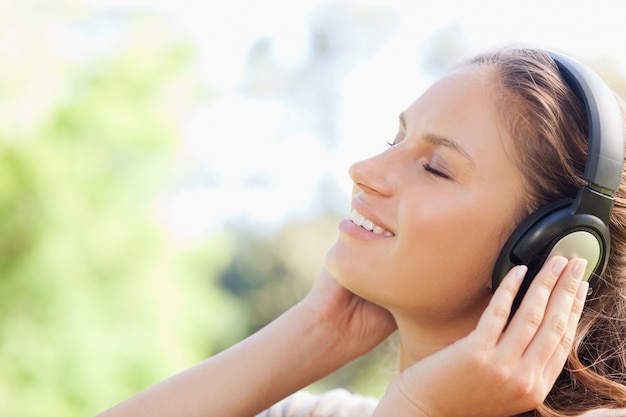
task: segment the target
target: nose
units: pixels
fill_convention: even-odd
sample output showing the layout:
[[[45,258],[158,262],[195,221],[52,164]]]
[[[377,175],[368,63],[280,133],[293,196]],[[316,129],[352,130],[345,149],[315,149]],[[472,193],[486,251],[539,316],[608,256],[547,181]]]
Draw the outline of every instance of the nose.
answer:
[[[392,195],[394,191],[391,168],[385,151],[382,153],[370,158],[353,163],[349,169],[349,175],[355,186],[364,192],[370,194],[375,194],[387,197]]]

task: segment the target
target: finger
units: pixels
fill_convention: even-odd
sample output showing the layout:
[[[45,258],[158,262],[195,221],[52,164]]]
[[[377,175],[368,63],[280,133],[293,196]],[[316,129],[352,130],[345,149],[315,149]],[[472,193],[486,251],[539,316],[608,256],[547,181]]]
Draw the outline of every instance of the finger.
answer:
[[[545,368],[544,375],[544,379],[552,385],[560,373],[572,349],[576,334],[576,330],[583,311],[584,305],[589,287],[589,283],[583,280],[580,284],[570,312],[570,316],[566,331],[561,339],[559,344]]]
[[[483,313],[476,328],[475,334],[478,335],[485,345],[485,347],[493,347],[498,343],[504,330],[507,325],[514,299],[518,292],[527,270],[526,265],[520,265],[511,269],[504,278],[496,290],[486,309]]]
[[[574,306],[580,286],[581,281],[587,262],[583,259],[573,259],[569,263],[559,278],[557,283],[552,293],[546,310],[545,317],[534,339],[524,355],[530,362],[544,367],[553,356],[556,350],[560,349],[561,344],[564,336],[569,329],[569,324],[571,320],[572,309]]]
[[[522,356],[535,336],[543,321],[550,296],[556,284],[558,278],[567,264],[567,259],[561,256],[554,256],[545,263],[535,277],[523,299],[519,308],[513,317],[500,343],[503,354],[507,355],[512,358],[518,358]]]

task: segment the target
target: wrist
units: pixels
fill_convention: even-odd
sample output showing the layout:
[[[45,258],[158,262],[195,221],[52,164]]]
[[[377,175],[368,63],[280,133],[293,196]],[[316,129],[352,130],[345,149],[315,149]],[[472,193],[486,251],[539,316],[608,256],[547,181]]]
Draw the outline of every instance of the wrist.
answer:
[[[323,337],[323,346],[330,351],[337,360],[346,363],[367,353],[378,345],[397,329],[396,322],[389,311],[358,296],[339,284],[327,271],[323,270],[309,293],[296,307],[302,316],[302,323],[306,323],[307,330]]]
[[[356,349],[355,349],[337,323],[334,317],[320,310],[314,305],[304,300],[294,307],[292,319],[296,322],[301,332],[300,336],[301,343],[298,344],[308,358],[327,364],[333,371],[361,355]]]
[[[426,411],[426,409],[416,396],[415,393],[410,392],[404,381],[401,374],[392,380],[374,413],[371,417],[385,417],[391,415],[395,417],[435,417],[434,415]]]

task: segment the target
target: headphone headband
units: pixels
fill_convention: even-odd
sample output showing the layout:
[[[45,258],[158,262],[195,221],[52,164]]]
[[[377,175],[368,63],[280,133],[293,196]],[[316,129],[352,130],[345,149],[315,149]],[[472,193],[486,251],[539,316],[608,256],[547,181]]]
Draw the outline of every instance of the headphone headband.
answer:
[[[625,150],[623,117],[613,92],[595,72],[572,59],[556,53],[548,52],[551,56],[568,85],[585,106],[587,115],[589,129],[587,162],[585,167],[584,176],[589,182],[589,187],[606,195],[611,195],[619,188],[624,161]]]
[[[589,183],[581,185],[576,197],[553,202],[537,209],[520,223],[506,242],[494,267],[492,279],[492,289],[496,288],[509,270],[516,265],[527,265],[529,269],[513,304],[512,312],[519,306],[526,291],[546,260],[554,255],[585,258],[588,262],[583,279],[588,280],[590,285],[590,293],[594,291],[607,265],[610,252],[610,216],[615,200],[613,196],[621,182],[625,151],[624,134],[624,123],[621,110],[611,89],[589,68],[567,57],[554,53],[548,52],[568,86],[585,106],[588,127],[588,153],[583,176]]]

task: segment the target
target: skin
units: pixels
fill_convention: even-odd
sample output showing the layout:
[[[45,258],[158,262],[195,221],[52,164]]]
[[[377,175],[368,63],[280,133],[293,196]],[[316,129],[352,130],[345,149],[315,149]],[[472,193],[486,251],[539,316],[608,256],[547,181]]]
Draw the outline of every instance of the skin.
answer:
[[[394,416],[399,417],[442,417],[446,416],[473,417],[494,417],[513,416],[538,407],[545,399],[561,370],[570,351],[577,324],[581,316],[588,285],[586,281],[581,281],[586,264],[586,260],[555,257],[548,260],[533,282],[518,311],[508,324],[508,315],[514,298],[523,278],[526,268],[522,266],[514,268],[503,280],[475,329],[466,337],[407,368],[391,384],[372,417]]]
[[[492,265],[502,243],[515,224],[515,213],[523,193],[519,173],[505,152],[511,141],[500,128],[490,98],[493,73],[466,67],[439,81],[404,112],[400,131],[390,150],[352,166],[349,172],[355,184],[353,207],[392,234],[375,234],[342,220],[339,238],[328,253],[327,263],[306,298],[263,329],[230,348],[185,371],[155,385],[104,412],[98,416],[215,416],[250,417],[371,350],[398,328],[402,342],[401,373],[392,381],[375,412],[374,417],[508,417],[536,407],[544,400],[564,364],[583,306],[588,283],[581,281],[585,260],[552,257],[537,275],[514,318],[508,322],[511,305],[526,269],[522,266],[512,269],[492,296],[488,285]]]
[[[349,290],[388,309],[393,315],[399,327],[403,347],[401,363],[404,367],[466,335],[474,328],[491,297],[490,282],[493,265],[503,243],[515,226],[518,203],[523,197],[521,174],[506,152],[513,140],[501,126],[491,97],[495,76],[490,69],[466,67],[452,73],[433,85],[401,114],[399,131],[390,148],[378,155],[353,165],[349,171],[354,184],[352,207],[395,235],[385,236],[367,233],[353,223],[343,222],[338,240],[327,254],[327,266],[332,275]]]

